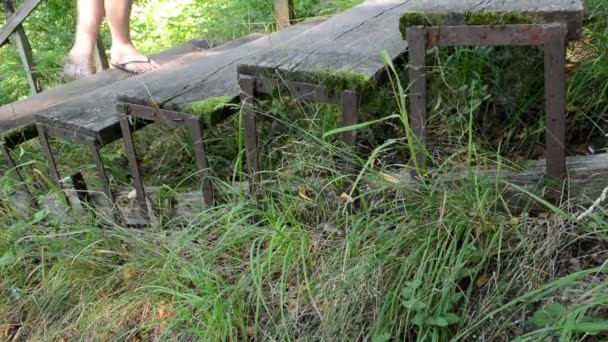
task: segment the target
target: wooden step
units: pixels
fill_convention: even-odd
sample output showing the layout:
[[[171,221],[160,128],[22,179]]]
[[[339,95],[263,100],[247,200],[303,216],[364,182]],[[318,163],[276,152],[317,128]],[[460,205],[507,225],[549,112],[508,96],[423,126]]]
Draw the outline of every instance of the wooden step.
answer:
[[[285,80],[319,83],[335,83],[337,78],[343,78],[346,82],[337,82],[341,86],[348,85],[349,81],[358,85],[363,81],[373,81],[377,79],[385,68],[381,53],[385,50],[393,61],[405,54],[407,44],[399,29],[400,20],[404,14],[412,12],[443,16],[455,23],[461,22],[465,14],[473,12],[512,12],[517,13],[521,12],[541,16],[543,21],[562,21],[568,23],[573,37],[580,37],[583,15],[582,0],[440,0],[412,0],[408,1],[388,0],[368,0],[362,4],[332,18],[313,28],[305,35],[300,36],[290,43],[266,52],[247,62],[243,61],[239,67],[239,74],[255,76],[264,76],[280,74]]]
[[[110,69],[96,74],[92,77],[67,83],[34,96],[12,103],[4,105],[0,107],[0,132],[5,131],[35,122],[34,114],[54,106],[67,102],[96,90],[120,81],[133,77],[133,75],[114,69]],[[170,63],[191,53],[200,52],[213,47],[221,49],[224,48],[229,48],[250,42],[263,36],[259,34],[253,34],[219,46],[205,39],[193,40],[159,53],[152,56],[152,58],[162,64]]]
[[[69,139],[78,136],[93,137],[102,146],[122,137],[119,122],[120,116],[115,112],[117,97],[132,99],[135,103],[145,103],[165,109],[181,111],[193,102],[220,97],[236,98],[240,95],[236,74],[236,67],[238,63],[272,48],[278,44],[284,44],[316,26],[320,21],[302,23],[253,41],[227,49],[221,47],[188,54],[177,60],[164,65],[159,70],[130,78],[99,89],[36,114],[37,121],[62,129],[69,133],[64,137]]]

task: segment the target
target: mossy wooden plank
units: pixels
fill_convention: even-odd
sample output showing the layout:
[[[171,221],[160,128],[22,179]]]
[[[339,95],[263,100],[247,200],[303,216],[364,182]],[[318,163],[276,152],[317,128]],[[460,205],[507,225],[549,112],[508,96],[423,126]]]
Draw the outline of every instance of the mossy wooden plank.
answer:
[[[583,0],[490,0],[482,1],[470,0],[448,1],[420,0],[413,3],[402,15],[400,19],[400,30],[405,38],[405,28],[413,26],[481,25],[532,24],[555,22],[563,22],[567,24],[569,39],[576,39],[580,37],[584,13]]]
[[[373,82],[382,72],[384,65],[381,54],[385,50],[394,61],[405,53],[406,44],[399,28],[399,21],[403,26],[407,24],[430,25],[484,24],[542,22],[550,22],[559,21],[568,23],[571,38],[579,37],[581,31],[583,15],[583,0],[436,0],[412,0],[408,1],[380,0],[368,0],[362,4],[334,17],[298,38],[288,46],[278,47],[259,56],[250,62],[243,62],[239,69],[239,73],[255,76],[265,76],[272,75],[295,81],[308,81],[317,77],[322,84],[322,78],[318,77],[320,71],[333,70],[337,74],[347,75],[351,73],[365,75]]]
[[[0,141],[2,141],[8,149],[12,149],[20,144],[33,138],[37,137],[38,133],[36,128],[33,124],[31,125],[27,125],[15,128],[0,134]]]
[[[288,45],[279,46],[258,56],[251,61],[243,62],[239,67],[239,74],[268,77],[278,74],[282,77],[292,81],[313,82],[337,88],[348,87],[361,87],[363,83],[375,80],[385,70],[381,52],[386,51],[392,60],[396,60],[405,53],[406,45],[400,34],[398,26],[399,18],[412,1],[378,0],[371,0],[331,18],[300,36]]]
[[[52,107],[58,106],[71,101],[77,98],[131,77],[132,75],[116,70],[106,70],[86,79],[73,81],[20,101],[0,106],[0,131],[6,130],[33,123],[35,121],[34,115]],[[214,43],[204,39],[190,41],[154,55],[153,54],[152,58],[162,64],[169,63],[179,58],[183,58],[189,54],[205,50],[214,47]],[[237,43],[247,42],[260,38],[260,34],[253,34],[242,39]],[[223,49],[233,47],[236,42],[231,42],[216,48]]]
[[[232,44],[230,48],[219,47],[186,55],[177,61],[165,64],[157,71],[129,78],[49,109],[37,114],[37,120],[77,133],[94,137],[103,145],[122,137],[119,122],[120,115],[116,113],[115,107],[118,96],[128,98],[139,104],[147,104],[170,110],[183,111],[192,102],[221,97],[238,98],[240,93],[236,75],[237,62],[272,48],[276,41],[286,41],[319,23],[311,22],[292,26],[285,30],[251,41],[244,41],[239,44]]]

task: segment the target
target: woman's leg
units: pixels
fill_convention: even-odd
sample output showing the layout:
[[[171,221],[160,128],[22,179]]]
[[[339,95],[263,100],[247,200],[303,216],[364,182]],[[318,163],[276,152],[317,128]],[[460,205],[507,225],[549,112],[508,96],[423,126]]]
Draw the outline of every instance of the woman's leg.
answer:
[[[132,4],[130,0],[105,0],[105,10],[109,21],[112,38],[111,59],[113,64],[121,64],[135,61],[137,63],[130,63],[124,67],[133,72],[140,73],[156,69],[160,66],[154,61],[147,62],[147,57],[138,51],[134,46],[130,37],[130,26],[129,24]],[[143,61],[138,63],[137,61]]]
[[[94,71],[92,58],[100,25],[103,19],[104,13],[104,4],[103,0],[78,0],[77,3],[78,10],[77,27],[75,42],[68,59],[72,69],[69,71],[74,77],[91,75]]]

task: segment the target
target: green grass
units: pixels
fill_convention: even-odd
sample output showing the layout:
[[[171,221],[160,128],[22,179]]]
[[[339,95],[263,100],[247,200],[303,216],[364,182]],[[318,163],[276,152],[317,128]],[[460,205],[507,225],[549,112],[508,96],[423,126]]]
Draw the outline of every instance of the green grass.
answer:
[[[174,341],[260,340],[480,341],[608,340],[608,281],[605,264],[608,254],[608,212],[603,204],[582,221],[574,218],[588,208],[587,202],[567,202],[554,206],[502,180],[466,172],[462,179],[446,185],[441,176],[476,166],[496,165],[505,168],[520,160],[542,155],[542,61],[537,49],[440,49],[432,52],[430,131],[429,176],[416,183],[406,181],[403,164],[422,147],[413,139],[407,118],[407,75],[397,64],[381,92],[385,96],[370,105],[366,122],[359,126],[359,145],[356,150],[339,143],[338,108],[275,98],[258,106],[264,186],[260,201],[254,201],[243,193],[243,134],[240,114],[207,133],[206,145],[215,184],[220,190],[220,205],[200,212],[184,224],[184,218],[167,215],[158,226],[142,229],[99,224],[94,217],[72,213],[57,217],[44,209],[25,220],[2,204],[0,210],[0,340],[148,340]],[[587,1],[589,10],[584,42],[570,50],[569,103],[570,146],[584,146],[588,140],[606,134],[607,43],[608,9],[602,0]],[[190,138],[184,131],[154,125],[135,133],[147,185],[164,185],[163,198],[198,187]],[[25,172],[38,187],[37,196],[46,195],[49,183],[44,159],[36,142],[30,142],[15,152],[18,161],[36,172]],[[64,175],[79,168],[94,178],[94,167],[87,151],[64,142],[54,142]],[[123,146],[119,143],[103,149],[115,186],[128,184]],[[333,2],[327,7],[313,1],[297,3],[305,17],[332,11],[340,5]],[[528,202],[515,208],[509,201],[504,188],[521,191]],[[0,180],[2,195],[9,196],[18,184],[9,173]],[[346,177],[355,177],[358,191],[342,194]],[[353,198],[360,203],[357,211],[350,202]]]

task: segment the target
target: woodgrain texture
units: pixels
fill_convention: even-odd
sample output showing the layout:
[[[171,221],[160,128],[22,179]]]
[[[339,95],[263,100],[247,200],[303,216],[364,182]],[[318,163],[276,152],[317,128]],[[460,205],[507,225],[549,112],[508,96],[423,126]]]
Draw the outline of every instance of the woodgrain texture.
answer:
[[[102,146],[121,137],[119,117],[115,110],[117,97],[130,99],[135,103],[152,105],[171,110],[181,110],[192,102],[218,97],[227,97],[237,98],[240,92],[237,81],[236,66],[238,62],[272,48],[276,42],[284,42],[316,25],[319,22],[313,22],[295,25],[283,31],[229,48],[224,47],[186,54],[177,60],[165,64],[159,70],[123,80],[43,111],[35,114],[38,121],[82,135],[94,137]]]
[[[134,76],[114,69],[106,70],[86,79],[70,82],[58,87],[20,101],[0,106],[0,132],[24,125],[30,124],[35,121],[34,115],[49,108],[58,106],[102,88]],[[231,48],[257,39],[264,35],[258,34],[252,34],[244,38],[214,47],[214,43],[204,39],[190,41],[154,55],[151,57],[162,64],[179,63],[180,58],[184,58],[193,53],[197,53],[213,47],[218,51]],[[90,102],[95,102],[93,97]]]
[[[243,63],[239,68],[239,73],[257,76],[264,76],[278,72],[287,79],[298,81],[306,81],[317,76],[324,70],[349,72],[367,76],[373,80],[383,71],[382,51],[386,51],[393,60],[404,54],[406,46],[398,27],[400,18],[406,12],[419,12],[440,14],[448,18],[446,24],[461,25],[465,13],[486,11],[531,13],[541,17],[546,21],[554,21],[567,22],[573,35],[580,35],[583,17],[583,0],[411,0],[407,1],[387,0],[369,0],[364,3],[319,25],[289,44],[272,50],[259,56],[249,63]]]
[[[597,199],[608,185],[607,173],[608,167],[608,154],[567,158],[569,174],[567,187],[564,189],[562,201],[568,201],[570,205],[585,206]],[[528,161],[525,170],[499,169],[479,169],[474,172],[479,176],[490,180],[499,179],[514,185],[504,187],[504,197],[512,202],[521,203],[531,200],[529,196],[520,189],[542,196],[546,171],[544,160]],[[199,191],[177,194],[171,205],[163,205],[157,195],[161,187],[148,187],[146,190],[147,198],[152,199],[148,204],[148,209],[151,215],[152,224],[158,223],[161,217],[170,220],[174,223],[187,224],[194,220],[205,208],[203,193]],[[123,188],[116,192],[118,208],[112,208],[103,191],[91,190],[89,194],[99,218],[110,223],[113,219],[112,213],[116,210],[120,213],[125,223],[129,225],[151,224],[139,214],[138,205],[133,189]],[[19,215],[27,217],[37,212],[29,208],[29,197],[23,191],[17,191],[9,197],[0,198],[4,205],[12,207]],[[51,194],[46,196],[42,207],[50,209],[54,218],[70,214],[70,209],[62,205],[60,198],[57,194]],[[445,175],[441,180],[448,189],[456,189],[459,183],[469,181],[470,174],[465,171]],[[66,196],[72,205],[74,212],[80,217],[84,217],[86,207],[78,199],[78,194],[72,190],[65,190]],[[407,183],[416,182],[407,171],[393,173],[404,187],[402,191],[408,191]],[[237,193],[243,192],[248,186],[246,182],[229,189],[230,192]],[[374,180],[366,178],[370,186],[374,186]]]

